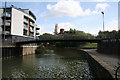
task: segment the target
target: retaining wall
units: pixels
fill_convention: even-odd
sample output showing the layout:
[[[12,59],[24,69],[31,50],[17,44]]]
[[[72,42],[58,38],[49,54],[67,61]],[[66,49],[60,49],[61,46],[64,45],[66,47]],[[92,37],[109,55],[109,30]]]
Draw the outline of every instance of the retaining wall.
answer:
[[[101,53],[107,54],[120,55],[120,39],[115,40],[117,39],[114,39],[110,40],[103,40],[102,42],[98,43],[97,51]]]
[[[25,55],[23,56],[31,54],[35,54],[35,48],[36,50],[37,46],[23,46],[21,47],[1,47],[2,51],[2,57],[3,59],[6,58],[18,56],[20,56]]]
[[[20,47],[2,47],[2,57],[3,59],[6,58],[17,56],[23,55],[22,54],[22,49],[24,48]]]
[[[84,52],[84,55],[87,60],[89,64],[91,73],[93,74],[94,78],[93,80],[114,80],[112,76],[109,72],[110,71],[108,71],[102,66],[100,65],[102,64],[100,64],[87,53],[87,52],[81,50],[79,51]]]

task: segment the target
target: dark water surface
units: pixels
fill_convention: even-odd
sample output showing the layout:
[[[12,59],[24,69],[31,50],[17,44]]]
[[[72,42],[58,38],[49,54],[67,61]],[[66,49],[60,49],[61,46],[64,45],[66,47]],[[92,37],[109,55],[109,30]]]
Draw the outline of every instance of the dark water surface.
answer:
[[[42,54],[38,54],[25,56],[15,57],[17,58],[11,58],[3,60],[2,69],[3,74],[3,78],[84,78],[89,80],[89,79],[91,80],[93,77],[89,68],[90,68],[88,62],[87,64],[87,60],[84,57],[84,53],[77,50],[69,49],[57,49],[50,50],[46,53]]]

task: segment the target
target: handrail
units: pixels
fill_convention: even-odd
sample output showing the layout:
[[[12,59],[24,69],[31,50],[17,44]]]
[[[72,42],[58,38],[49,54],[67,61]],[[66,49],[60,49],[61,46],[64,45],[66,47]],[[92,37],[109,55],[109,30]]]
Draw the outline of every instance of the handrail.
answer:
[[[115,80],[118,80],[118,71],[120,68],[120,63],[115,72]]]

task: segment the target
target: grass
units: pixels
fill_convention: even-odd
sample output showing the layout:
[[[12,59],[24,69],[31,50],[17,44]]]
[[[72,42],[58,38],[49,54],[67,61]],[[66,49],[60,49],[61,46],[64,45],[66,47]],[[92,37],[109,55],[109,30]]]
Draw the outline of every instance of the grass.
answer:
[[[97,43],[87,43],[82,47],[97,47]]]

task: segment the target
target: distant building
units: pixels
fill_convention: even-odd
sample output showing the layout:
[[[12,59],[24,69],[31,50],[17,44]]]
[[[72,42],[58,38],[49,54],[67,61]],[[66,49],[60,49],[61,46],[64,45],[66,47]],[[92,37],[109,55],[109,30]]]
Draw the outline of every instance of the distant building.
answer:
[[[64,34],[65,30],[64,32],[64,29],[60,29],[60,34]]]
[[[58,24],[55,24],[54,34],[58,34]]]
[[[2,34],[4,37],[4,34],[7,39],[7,37],[11,38],[12,41],[16,39],[17,38],[18,40],[22,40],[35,39],[38,34],[39,36],[39,34],[38,30],[41,29],[37,27],[36,22],[36,16],[28,9],[14,8],[16,7],[13,6],[5,8],[0,8],[0,26],[2,30]]]

